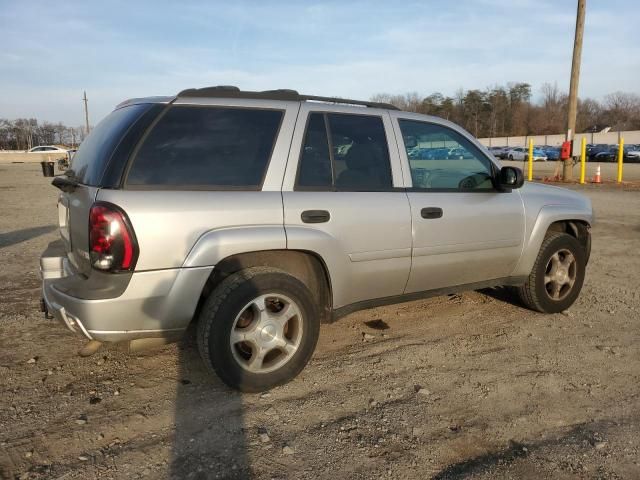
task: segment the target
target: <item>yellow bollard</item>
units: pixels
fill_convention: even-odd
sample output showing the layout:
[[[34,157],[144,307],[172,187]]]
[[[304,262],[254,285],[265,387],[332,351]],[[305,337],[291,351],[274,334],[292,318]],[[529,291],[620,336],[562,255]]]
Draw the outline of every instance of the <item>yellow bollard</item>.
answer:
[[[581,146],[581,159],[580,180],[580,184],[585,184],[585,180],[586,160],[586,137],[582,137]]]
[[[618,159],[617,181],[617,183],[621,183],[622,182],[623,172],[623,167],[624,145],[624,138],[621,137],[619,142]]]
[[[528,180],[532,182],[533,176],[533,140],[531,139],[529,140],[528,159]]]

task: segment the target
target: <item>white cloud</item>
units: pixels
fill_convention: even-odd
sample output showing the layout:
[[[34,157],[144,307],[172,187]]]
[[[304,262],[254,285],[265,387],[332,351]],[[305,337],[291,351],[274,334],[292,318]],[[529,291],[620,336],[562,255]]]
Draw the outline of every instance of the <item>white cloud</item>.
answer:
[[[493,0],[450,2],[441,1],[396,3],[378,2],[274,3],[238,3],[227,5],[204,2],[158,8],[145,4],[88,5],[63,2],[59,5],[19,3],[0,12],[0,25],[7,47],[0,55],[0,117],[32,116],[75,124],[82,123],[82,90],[87,89],[93,123],[123,99],[136,96],[173,94],[185,88],[221,84],[235,84],[246,89],[294,88],[307,93],[365,98],[379,92],[400,93],[415,91],[424,95],[437,91],[451,95],[459,88],[481,88],[510,81],[531,82],[535,93],[543,82],[557,82],[561,90],[567,90],[575,16],[575,1]],[[580,94],[598,97],[615,90],[637,91],[640,66],[636,52],[640,37],[634,22],[623,21],[605,5],[588,6]],[[43,27],[54,14],[61,19],[55,35]],[[640,6],[628,1],[625,12],[628,21],[640,12]]]

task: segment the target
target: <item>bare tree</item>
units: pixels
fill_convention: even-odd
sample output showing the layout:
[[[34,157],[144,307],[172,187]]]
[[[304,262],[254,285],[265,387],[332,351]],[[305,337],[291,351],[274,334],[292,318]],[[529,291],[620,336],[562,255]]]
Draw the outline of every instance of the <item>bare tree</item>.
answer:
[[[640,128],[640,97],[636,94],[621,92],[615,92],[605,96],[604,101],[604,105],[607,112],[607,119],[613,129],[618,130],[624,130]]]
[[[540,89],[541,97],[537,103],[532,102],[531,87],[527,82],[508,83],[506,87],[497,85],[483,90],[468,90],[458,89],[452,97],[447,97],[438,92],[433,93],[422,98],[416,93],[401,95],[380,94],[373,97],[373,100],[391,103],[402,109],[439,116],[457,122],[478,137],[495,136],[511,136],[533,134],[553,134],[562,132],[568,106],[568,97],[566,93],[559,90],[556,84],[543,84]],[[578,102],[577,132],[598,130],[608,126],[624,130],[640,129],[640,99],[638,95],[621,92],[616,92],[605,97],[602,103],[592,99],[585,99]]]

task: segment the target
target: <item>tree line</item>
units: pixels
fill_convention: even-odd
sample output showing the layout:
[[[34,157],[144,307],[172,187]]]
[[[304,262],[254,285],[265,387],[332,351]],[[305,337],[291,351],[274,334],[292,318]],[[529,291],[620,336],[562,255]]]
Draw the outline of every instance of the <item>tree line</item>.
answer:
[[[64,145],[70,147],[77,147],[82,141],[86,135],[85,131],[83,127],[69,127],[60,122],[56,123],[45,122],[39,123],[37,119],[31,118],[21,118],[13,120],[0,118],[0,150],[27,150],[35,146],[42,145]]]
[[[520,82],[483,89],[459,90],[452,96],[445,96],[437,91],[423,98],[417,93],[397,95],[383,93],[372,96],[371,101],[390,103],[404,110],[438,116],[460,124],[476,137],[492,137],[538,135],[563,133],[566,127],[568,104],[568,94],[560,91],[557,86],[546,83],[541,86],[539,101],[532,101],[531,84]],[[616,92],[605,96],[602,101],[590,98],[579,99],[575,133],[596,132],[608,127],[615,131],[640,130],[640,96],[632,93]],[[67,126],[62,123],[39,122],[35,118],[0,119],[0,150],[27,150],[35,146],[56,144],[74,147],[80,144],[86,135],[84,128]]]
[[[372,96],[372,101],[390,103],[404,110],[438,116],[452,121],[461,125],[478,138],[514,136],[556,134],[565,132],[568,106],[568,95],[558,89],[557,85],[546,83],[540,89],[540,100],[533,102],[532,97],[531,85],[527,83],[509,83],[505,86],[495,86],[480,90],[476,89],[468,90],[459,89],[453,96],[445,96],[438,92],[422,97],[416,93],[408,93],[403,95],[379,94]],[[607,127],[614,131],[640,130],[640,96],[632,93],[616,92],[605,96],[602,101],[590,98],[579,99],[575,133],[597,132]]]

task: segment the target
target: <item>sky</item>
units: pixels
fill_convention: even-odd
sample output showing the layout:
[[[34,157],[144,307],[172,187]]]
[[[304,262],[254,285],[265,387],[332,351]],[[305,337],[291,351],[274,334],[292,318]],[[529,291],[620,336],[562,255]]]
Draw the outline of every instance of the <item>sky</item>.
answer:
[[[284,1],[99,1],[60,1],[0,0],[0,118],[30,117],[75,126],[83,124],[82,93],[87,91],[91,124],[95,124],[124,99],[141,96],[172,95],[186,88],[233,84],[245,90],[289,88],[308,94],[366,99],[377,93],[454,94],[457,89],[480,89],[509,82],[530,82],[535,98],[544,82],[556,83],[561,91],[568,91],[577,0],[560,0]],[[614,91],[640,93],[640,0],[588,0],[579,95],[598,99]]]

